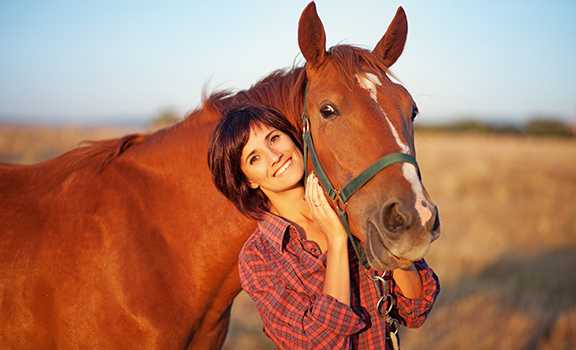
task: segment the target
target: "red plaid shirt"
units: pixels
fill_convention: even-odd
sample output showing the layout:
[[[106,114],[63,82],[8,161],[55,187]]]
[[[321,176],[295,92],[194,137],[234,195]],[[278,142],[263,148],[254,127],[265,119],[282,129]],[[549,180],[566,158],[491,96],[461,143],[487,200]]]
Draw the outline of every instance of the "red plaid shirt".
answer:
[[[242,286],[254,302],[262,319],[265,333],[280,349],[385,349],[389,347],[386,341],[387,330],[385,319],[376,313],[376,307],[379,297],[373,282],[367,277],[366,270],[358,262],[353,249],[349,248],[351,287],[351,307],[341,303],[334,298],[322,293],[326,267],[326,253],[320,254],[319,246],[315,242],[302,240],[294,227],[279,217],[267,213],[262,216],[257,229],[245,244],[239,256],[239,269]],[[423,283],[421,299],[407,299],[391,278],[389,282],[394,300],[394,308],[391,313],[402,324],[413,329],[422,325],[430,311],[440,290],[438,278],[422,259],[415,264]]]

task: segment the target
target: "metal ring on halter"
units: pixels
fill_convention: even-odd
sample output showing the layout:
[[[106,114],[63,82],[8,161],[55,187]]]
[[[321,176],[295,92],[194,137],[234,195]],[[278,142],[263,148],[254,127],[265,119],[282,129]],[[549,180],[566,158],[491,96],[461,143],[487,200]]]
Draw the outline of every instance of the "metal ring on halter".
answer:
[[[383,296],[378,300],[376,310],[378,315],[382,317],[384,317],[388,316],[393,307],[393,299],[392,295],[388,294],[384,295],[386,296]],[[389,302],[388,309],[383,313],[380,311],[382,302],[386,301],[387,299]]]
[[[381,281],[379,282],[386,283],[386,279],[385,281],[384,276],[386,272],[384,271],[381,276],[376,275],[373,277],[371,277],[369,271],[367,271],[367,274],[368,278],[374,282]]]
[[[308,130],[309,132],[309,121],[307,117],[304,121],[306,123],[304,124],[303,125],[303,131],[305,134]]]

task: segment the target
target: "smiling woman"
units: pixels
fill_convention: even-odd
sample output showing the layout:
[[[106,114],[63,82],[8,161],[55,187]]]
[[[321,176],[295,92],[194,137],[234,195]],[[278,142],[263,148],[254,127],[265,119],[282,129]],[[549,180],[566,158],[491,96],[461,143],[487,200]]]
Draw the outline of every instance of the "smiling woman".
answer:
[[[240,252],[239,265],[240,278],[243,288],[253,300],[263,321],[265,333],[280,348],[292,348],[303,344],[323,348],[342,348],[352,344],[353,350],[360,344],[385,344],[388,337],[393,348],[397,346],[396,332],[387,333],[383,320],[389,321],[388,317],[378,317],[370,327],[363,303],[373,298],[374,289],[365,289],[371,278],[376,283],[384,277],[360,274],[358,259],[348,245],[348,234],[327,199],[313,172],[308,176],[305,188],[302,180],[305,169],[299,139],[292,139],[293,128],[283,128],[281,114],[272,108],[258,103],[245,103],[226,110],[211,135],[208,157],[208,161],[215,186],[240,210],[252,209],[244,215],[258,218],[258,227]],[[403,258],[410,264],[405,268],[395,270],[394,276],[395,294],[402,294],[407,301],[405,305],[420,304],[418,313],[407,312],[401,307],[397,308],[403,324],[423,323],[422,315],[427,315],[439,290],[437,278],[423,260],[413,263]],[[359,280],[364,287],[358,287]],[[272,125],[278,125],[282,131]]]
[[[299,185],[304,174],[304,165],[302,152],[290,138],[288,135],[270,126],[261,125],[251,127],[249,140],[244,147],[242,154],[242,169],[248,181],[249,186],[253,189],[260,188],[269,199],[274,192],[283,191]]]
[[[226,112],[237,116],[230,120],[221,119],[218,125],[212,133],[208,155],[208,163],[211,170],[212,180],[220,192],[230,200],[242,214],[251,218],[256,218],[263,208],[261,204],[267,204],[267,198],[261,190],[257,190],[258,184],[246,182],[247,176],[243,170],[248,167],[251,173],[258,174],[258,170],[265,166],[265,162],[258,161],[260,157],[267,159],[275,149],[270,142],[273,136],[275,141],[280,137],[282,146],[286,143],[294,149],[290,152],[298,159],[298,153],[301,160],[301,135],[294,126],[275,109],[258,103],[248,103],[234,106]],[[256,138],[251,137],[256,129],[261,132],[264,128],[268,131],[262,134],[262,139],[258,138],[261,143],[256,143]],[[269,176],[267,169],[262,169],[266,173],[260,176]],[[247,145],[251,140],[253,146],[248,149]],[[297,181],[300,181],[303,175],[302,171]],[[286,157],[280,156],[286,161]]]

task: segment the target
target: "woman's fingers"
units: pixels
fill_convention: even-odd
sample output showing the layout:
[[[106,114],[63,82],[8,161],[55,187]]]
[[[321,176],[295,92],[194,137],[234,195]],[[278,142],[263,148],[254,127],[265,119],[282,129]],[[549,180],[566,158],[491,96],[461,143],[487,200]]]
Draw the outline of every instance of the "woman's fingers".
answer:
[[[323,205],[322,199],[326,202],[325,198],[321,198],[324,195],[320,195],[320,191],[321,189],[318,182],[317,178],[313,172],[311,172],[307,179],[306,194],[306,198],[311,209],[312,210],[319,207]]]
[[[313,193],[312,189],[314,186],[313,187],[313,182],[314,174],[311,172],[309,176],[307,178],[306,190],[305,192],[306,200],[308,204],[311,208],[311,210],[314,205],[313,204]]]
[[[329,205],[325,194],[319,182],[317,177],[314,178],[315,184],[315,190],[314,192],[316,193],[318,200],[318,204],[323,205],[321,206],[328,205]]]
[[[341,236],[347,239],[347,235],[338,216],[334,210],[330,205],[322,187],[321,187],[313,171],[307,179],[307,184],[305,193],[307,202],[308,204],[314,221],[319,230],[330,240],[331,237]]]
[[[328,201],[322,187],[320,185],[318,179],[314,173],[312,172],[307,180],[306,193],[308,203],[312,213],[314,217],[318,219],[320,215],[325,218],[324,220],[328,219],[328,218],[332,219],[332,217],[336,218],[336,214],[328,202]]]

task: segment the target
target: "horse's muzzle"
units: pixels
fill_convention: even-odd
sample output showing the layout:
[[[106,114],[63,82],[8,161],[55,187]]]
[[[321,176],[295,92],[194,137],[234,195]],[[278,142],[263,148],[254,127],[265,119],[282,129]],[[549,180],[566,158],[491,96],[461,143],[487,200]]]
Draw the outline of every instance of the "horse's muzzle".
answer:
[[[412,207],[405,206],[397,199],[391,199],[382,206],[375,217],[367,223],[365,248],[370,265],[376,270],[380,271],[396,269],[405,264],[406,260],[415,261],[422,259],[429,250],[431,243],[440,236],[441,228],[438,210],[436,206],[429,208],[432,212],[429,220],[421,224],[419,213]]]

